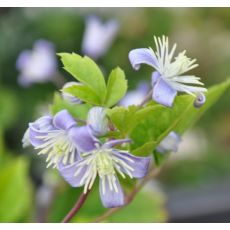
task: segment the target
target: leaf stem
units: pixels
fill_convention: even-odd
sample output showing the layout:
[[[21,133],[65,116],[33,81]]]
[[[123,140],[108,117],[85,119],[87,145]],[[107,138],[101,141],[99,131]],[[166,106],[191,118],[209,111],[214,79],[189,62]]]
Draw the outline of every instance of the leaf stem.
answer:
[[[98,223],[101,222],[107,218],[121,209],[127,205],[132,202],[136,195],[142,188],[146,183],[159,173],[160,170],[157,168],[153,168],[155,169],[150,170],[146,177],[142,180],[140,182],[132,191],[130,194],[125,197],[125,205],[121,207],[113,208],[110,209],[97,218],[95,219],[94,223]]]
[[[76,202],[72,209],[69,212],[64,218],[62,221],[62,223],[68,223],[80,209],[83,205],[85,202],[87,198],[89,193],[92,190],[88,190],[85,194],[84,191]]]

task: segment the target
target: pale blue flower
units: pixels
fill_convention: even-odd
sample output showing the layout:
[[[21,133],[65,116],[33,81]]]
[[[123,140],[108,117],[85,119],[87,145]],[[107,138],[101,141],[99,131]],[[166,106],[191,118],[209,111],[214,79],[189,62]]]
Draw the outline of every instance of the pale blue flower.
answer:
[[[38,154],[41,154],[47,156],[46,160],[48,163],[47,167],[51,166],[56,167],[58,163],[62,163],[63,165],[72,164],[77,160],[81,159],[79,152],[82,148],[84,149],[91,149],[94,145],[97,139],[93,137],[91,130],[88,126],[77,126],[77,122],[73,118],[68,112],[67,110],[63,110],[59,112],[53,117],[51,116],[44,116],[35,121],[36,122],[29,123],[29,139],[32,146],[37,150],[39,150]]]
[[[82,47],[82,51],[84,54],[89,56],[93,58],[93,59],[97,59],[103,56],[107,51],[116,37],[119,27],[118,22],[114,20],[110,20],[104,23],[102,23],[100,19],[98,17],[92,16],[87,18],[86,22],[86,26],[83,38]]]
[[[20,53],[20,54],[17,60],[16,65],[17,68],[20,72],[18,79],[19,84],[25,87],[29,86],[34,83],[42,83],[47,82],[52,80],[57,70],[57,63],[55,51],[54,47],[52,43],[45,40],[39,40],[34,43],[34,46],[32,50],[26,50]]]
[[[73,164],[66,166],[59,164],[58,169],[60,173],[71,186],[75,187],[79,187],[84,186],[84,193],[91,189],[95,181],[97,176],[99,176],[99,185],[100,195],[103,205],[107,208],[111,208],[120,206],[125,205],[124,194],[118,179],[117,174],[119,174],[122,178],[126,178],[126,174],[131,178],[142,178],[147,174],[150,161],[150,157],[138,157],[131,154],[127,151],[122,150],[113,148],[114,146],[126,143],[131,141],[128,139],[124,139],[122,140],[112,140],[107,142],[103,144],[96,142],[94,146],[90,149],[82,149],[81,153],[82,159],[77,161]]]
[[[208,90],[206,88],[198,86],[192,86],[189,84],[196,85],[204,85],[200,82],[200,78],[193,75],[182,75],[186,72],[193,69],[199,65],[195,63],[197,59],[190,59],[185,55],[186,51],[180,53],[173,59],[174,53],[176,49],[176,45],[175,43],[170,52],[169,48],[168,37],[163,36],[162,39],[154,37],[156,47],[156,51],[154,51],[150,48],[144,48],[131,50],[129,54],[129,59],[134,69],[138,70],[141,64],[146,64],[151,66],[157,71],[153,72],[152,79],[153,94],[152,95],[153,100],[165,106],[172,107],[175,98],[178,92],[184,92],[189,94],[195,97],[200,93],[206,92]]]

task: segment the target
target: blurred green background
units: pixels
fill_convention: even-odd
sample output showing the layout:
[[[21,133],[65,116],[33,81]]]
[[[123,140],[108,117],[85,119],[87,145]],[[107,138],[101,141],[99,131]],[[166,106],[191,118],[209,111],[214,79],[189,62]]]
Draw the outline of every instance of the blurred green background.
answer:
[[[194,70],[194,74],[201,77],[203,82],[208,86],[220,82],[230,76],[230,8],[94,8],[0,8],[0,162],[0,222],[59,222],[71,207],[82,189],[71,189],[54,170],[45,168],[44,159],[36,155],[32,148],[23,149],[21,141],[29,122],[41,116],[43,111],[52,103],[54,91],[59,89],[52,83],[34,84],[26,89],[19,85],[17,80],[19,73],[16,69],[15,65],[17,58],[21,51],[32,48],[34,42],[39,39],[44,39],[54,43],[57,52],[74,52],[82,54],[81,49],[86,17],[90,15],[97,15],[105,21],[111,19],[117,20],[120,26],[118,33],[112,45],[106,54],[97,61],[106,74],[117,65],[124,69],[129,82],[129,89],[133,90],[142,79],[150,82],[151,68],[143,66],[139,72],[132,69],[128,59],[128,52],[134,48],[154,46],[153,35],[167,35],[171,44],[178,43],[178,51],[187,49],[187,56],[198,59],[199,67]],[[171,154],[157,179],[152,182],[140,193],[132,204],[106,221],[113,222],[230,222],[230,108],[229,104],[230,92],[227,92],[184,137],[178,153]],[[85,206],[73,221],[80,222],[86,222],[91,221],[106,210],[100,204],[97,188],[94,190]],[[72,78],[62,69],[59,61],[59,74],[68,81]]]

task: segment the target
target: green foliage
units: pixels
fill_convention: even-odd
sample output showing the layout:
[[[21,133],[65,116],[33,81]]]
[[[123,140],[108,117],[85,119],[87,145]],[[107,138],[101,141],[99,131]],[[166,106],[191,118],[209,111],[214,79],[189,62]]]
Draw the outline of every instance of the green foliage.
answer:
[[[74,77],[80,82],[84,85],[77,85],[68,87],[63,91],[69,93],[87,103],[109,107],[110,107],[117,103],[125,94],[127,90],[127,82],[124,71],[118,67],[111,71],[106,88],[105,78],[97,65],[93,60],[86,56],[82,57],[74,53],[70,54],[66,53],[59,54],[64,65],[64,69],[66,70]]]
[[[124,71],[117,67],[110,73],[107,85],[107,92],[105,101],[105,105],[108,107],[110,107],[117,103],[125,94],[127,90],[127,81],[125,78],[125,76]]]
[[[31,192],[32,192],[30,183],[27,178],[28,168],[28,163],[25,159],[21,157],[10,161],[1,168],[0,173],[0,222],[18,222],[28,214],[29,209],[31,205]]]
[[[99,96],[92,90],[87,86],[85,85],[74,85],[67,88],[63,89],[63,91],[69,93],[83,101],[87,103],[93,104],[96,105],[101,105],[101,102]]]
[[[80,55],[73,53],[72,54],[66,53],[61,53],[57,55],[59,55],[64,66],[64,69],[68,72],[80,82],[87,86],[87,90],[89,93],[89,88],[96,95],[101,103],[105,100],[106,92],[106,85],[104,77],[101,71],[97,65],[93,60],[86,56],[85,57],[81,57]]]
[[[138,106],[133,105],[126,108],[118,106],[113,108],[113,109],[108,110],[107,114],[117,129],[121,132],[122,136],[123,137],[127,136],[140,121],[141,120],[147,116],[151,111],[154,111],[154,107],[148,107],[140,109]]]
[[[54,98],[53,103],[51,107],[51,111],[53,115],[60,111],[64,109],[67,109],[70,114],[75,117],[81,119],[85,119],[87,115],[88,111],[90,108],[90,106],[86,104],[70,104],[61,98],[60,94],[56,93],[54,96]]]
[[[229,86],[230,84],[230,80],[227,81],[212,87],[209,89],[206,95],[206,103],[202,107],[198,109],[193,107],[194,98],[189,95],[178,96],[175,101],[173,108],[169,108],[161,106],[162,105],[154,106],[153,110],[149,112],[145,119],[140,120],[138,125],[135,128],[131,134],[131,138],[134,142],[133,146],[132,144],[133,153],[137,155],[146,155],[150,154],[163,138],[167,136],[170,131],[174,131],[181,134],[198,120],[201,116],[209,107],[213,105]]]

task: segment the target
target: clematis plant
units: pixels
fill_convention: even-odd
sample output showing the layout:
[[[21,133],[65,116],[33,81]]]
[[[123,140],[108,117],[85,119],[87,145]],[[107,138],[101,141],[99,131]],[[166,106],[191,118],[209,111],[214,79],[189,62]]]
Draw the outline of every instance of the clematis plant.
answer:
[[[129,58],[134,69],[139,69],[140,64],[147,64],[156,69],[152,75],[152,80],[139,95],[141,100],[127,96],[127,90],[128,86],[124,71],[117,67],[110,72],[107,83],[103,74],[95,62],[87,56],[82,57],[75,53],[60,53],[59,55],[66,71],[74,77],[76,81],[65,84],[62,88],[60,94],[56,92],[50,113],[30,123],[23,139],[23,146],[32,145],[38,153],[46,156],[47,167],[52,166],[58,171],[65,181],[73,187],[83,187],[82,194],[72,209],[62,221],[67,222],[80,210],[88,195],[99,179],[99,192],[103,206],[107,208],[117,208],[117,210],[131,202],[141,187],[154,176],[165,159],[166,153],[177,150],[183,134],[221,95],[230,85],[230,80],[213,87],[208,90],[202,86],[190,86],[190,84],[203,85],[198,77],[191,75],[182,75],[186,72],[198,66],[195,61],[185,57],[185,51],[181,53],[173,60],[176,45],[169,51],[168,38],[155,38],[156,51],[150,49],[135,49],[129,52]],[[175,95],[179,92],[184,92],[189,95]],[[143,179],[139,186],[135,186],[142,177]],[[101,216],[111,215],[112,211]],[[128,103],[124,101],[129,97]],[[146,88],[150,88],[149,94]]]

